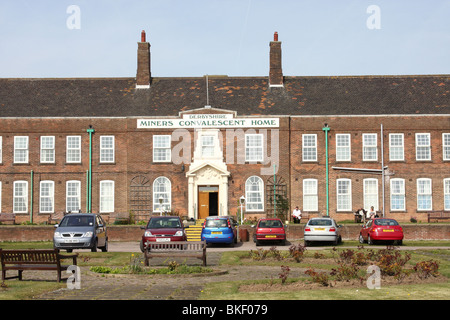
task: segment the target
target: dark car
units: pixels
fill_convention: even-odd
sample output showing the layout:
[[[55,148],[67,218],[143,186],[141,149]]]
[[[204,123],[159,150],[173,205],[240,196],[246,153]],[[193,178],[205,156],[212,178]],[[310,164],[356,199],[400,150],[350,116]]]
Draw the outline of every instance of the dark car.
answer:
[[[161,242],[182,241],[186,241],[187,237],[186,236],[185,229],[180,217],[176,216],[151,216],[146,226],[140,228],[145,230],[140,243],[140,248],[143,253],[147,242]]]
[[[369,245],[374,244],[374,241],[383,241],[396,242],[396,244],[401,245],[404,237],[403,230],[399,223],[395,219],[379,218],[369,220],[365,225],[363,225],[360,231],[359,240],[360,243],[367,241]]]
[[[277,218],[263,218],[258,221],[254,236],[254,241],[257,246],[263,242],[272,241],[280,241],[282,245],[285,245],[286,237],[285,229],[281,219]]]
[[[59,224],[55,225],[55,230],[53,240],[54,244],[54,248],[67,250],[67,252],[72,252],[73,249],[91,249],[92,252],[96,252],[98,247],[104,252],[108,251],[108,239],[106,225],[101,216],[97,214],[81,213],[77,213],[75,214],[69,214],[64,217]]]
[[[201,240],[206,242],[207,244],[214,243],[220,244],[221,243],[233,245],[237,242],[237,228],[236,230],[237,223],[232,217],[226,216],[211,216],[206,218],[202,229],[201,236]]]

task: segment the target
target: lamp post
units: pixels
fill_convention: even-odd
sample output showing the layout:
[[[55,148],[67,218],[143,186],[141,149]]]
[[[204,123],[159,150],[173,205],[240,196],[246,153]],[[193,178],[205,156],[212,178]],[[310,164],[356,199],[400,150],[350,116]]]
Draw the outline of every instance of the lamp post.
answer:
[[[243,205],[244,205],[246,200],[244,196],[241,196],[239,200],[240,204],[241,212],[241,224],[243,224]]]

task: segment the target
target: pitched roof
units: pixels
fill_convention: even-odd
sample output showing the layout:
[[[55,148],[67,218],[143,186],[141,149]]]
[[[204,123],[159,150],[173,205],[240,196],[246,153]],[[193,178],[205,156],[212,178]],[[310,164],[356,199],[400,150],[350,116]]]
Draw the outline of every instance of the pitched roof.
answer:
[[[398,114],[450,114],[450,75],[422,75],[420,76],[348,76],[326,77],[285,77],[284,87],[269,87],[267,77],[208,77],[209,103],[213,108],[236,110],[238,115],[355,115]],[[179,112],[203,107],[207,104],[206,77],[195,78],[152,78],[151,89],[135,89],[135,78],[85,78],[63,79],[0,79],[0,117],[100,117],[153,116],[178,116]]]

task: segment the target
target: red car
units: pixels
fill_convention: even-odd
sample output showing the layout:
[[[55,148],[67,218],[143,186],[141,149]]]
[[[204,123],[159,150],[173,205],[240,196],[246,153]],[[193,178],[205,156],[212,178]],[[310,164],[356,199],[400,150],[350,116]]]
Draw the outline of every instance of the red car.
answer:
[[[404,237],[403,230],[396,220],[392,219],[384,218],[376,218],[369,221],[364,225],[360,231],[359,240],[360,243],[367,241],[369,245],[374,244],[374,241],[391,241],[399,245],[401,245]]]
[[[159,242],[182,241],[186,241],[187,237],[185,231],[184,226],[179,216],[152,216],[148,222],[147,226],[140,228],[145,230],[140,243],[140,248],[143,253],[147,242]]]
[[[283,224],[281,220],[277,218],[262,218],[257,223],[254,237],[254,241],[258,247],[262,242],[267,241],[280,241],[282,245],[285,245],[286,237],[285,229]]]

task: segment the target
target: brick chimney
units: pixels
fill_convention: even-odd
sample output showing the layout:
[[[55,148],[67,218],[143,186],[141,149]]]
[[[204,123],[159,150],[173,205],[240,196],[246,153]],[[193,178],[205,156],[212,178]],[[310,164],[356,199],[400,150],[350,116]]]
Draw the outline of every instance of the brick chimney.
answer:
[[[146,42],[146,34],[144,30],[141,33],[141,42],[138,42],[137,63],[136,86],[137,89],[146,89],[150,88],[151,77],[150,66],[150,46],[149,42]]]
[[[269,82],[269,86],[274,87],[283,87],[283,81],[282,64],[281,60],[282,56],[281,51],[281,43],[278,39],[278,34],[276,31],[274,34],[274,41],[270,41],[270,63]]]

